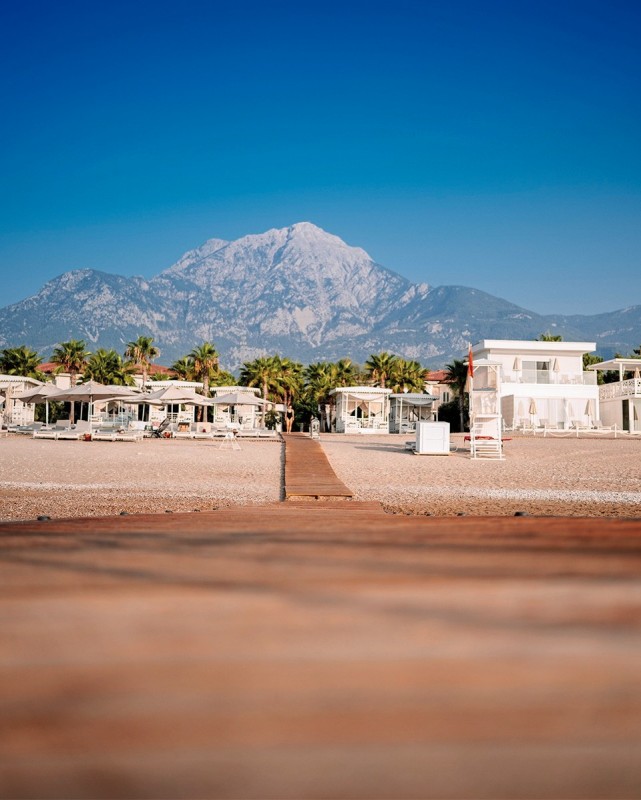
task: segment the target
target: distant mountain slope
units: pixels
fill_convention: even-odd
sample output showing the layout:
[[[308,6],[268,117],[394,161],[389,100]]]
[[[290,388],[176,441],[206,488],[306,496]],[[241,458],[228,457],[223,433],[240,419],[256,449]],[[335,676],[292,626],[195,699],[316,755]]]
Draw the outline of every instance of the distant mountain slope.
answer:
[[[641,306],[594,316],[542,316],[471,287],[418,285],[375,263],[364,250],[350,246],[337,237],[307,222],[230,241],[211,239],[150,280],[112,275],[88,269],[70,271],[48,282],[36,295],[0,310],[0,348],[25,343],[48,355],[56,344],[68,338],[85,338],[89,348],[114,347],[121,352],[128,341],[143,333],[154,337],[161,350],[161,362],[168,363],[204,340],[213,340],[220,351],[224,366],[231,369],[260,354],[278,352],[306,362],[348,356],[362,362],[370,353],[386,349],[435,367],[464,354],[468,342],[484,338],[534,338],[547,329],[571,339],[596,341],[606,356],[617,350],[626,353],[641,343]]]

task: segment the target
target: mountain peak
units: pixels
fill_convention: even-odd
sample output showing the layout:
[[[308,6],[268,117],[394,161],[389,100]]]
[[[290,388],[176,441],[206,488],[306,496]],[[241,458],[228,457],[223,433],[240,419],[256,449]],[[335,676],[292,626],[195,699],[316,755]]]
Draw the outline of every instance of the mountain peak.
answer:
[[[302,361],[329,360],[347,356],[361,362],[372,353],[386,350],[434,366],[460,355],[467,341],[483,338],[533,338],[553,325],[568,339],[597,340],[603,355],[636,347],[641,336],[641,311],[639,307],[596,317],[542,317],[475,289],[443,286],[432,290],[427,284],[416,284],[378,264],[362,249],[351,245],[307,220],[283,227],[229,241],[213,238],[184,254],[174,265],[147,281],[84,269],[68,272],[45,284],[37,295],[0,310],[0,348],[25,343],[48,354],[57,342],[79,337],[97,346],[122,348],[123,344],[141,334],[153,336],[166,359],[178,358],[204,340],[214,341],[226,368],[236,369],[243,361],[276,351]]]

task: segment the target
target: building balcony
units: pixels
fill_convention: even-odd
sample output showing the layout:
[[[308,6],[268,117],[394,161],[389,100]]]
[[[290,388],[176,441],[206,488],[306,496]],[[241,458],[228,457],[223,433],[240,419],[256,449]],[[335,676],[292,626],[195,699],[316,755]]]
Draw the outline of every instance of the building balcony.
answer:
[[[599,389],[599,396],[601,401],[622,398],[641,397],[641,378],[630,379],[602,385]]]
[[[597,378],[596,373],[592,372],[572,373],[565,373],[555,372],[551,370],[526,370],[521,371],[504,371],[502,377],[504,383],[532,384],[541,385],[576,385],[597,386]]]

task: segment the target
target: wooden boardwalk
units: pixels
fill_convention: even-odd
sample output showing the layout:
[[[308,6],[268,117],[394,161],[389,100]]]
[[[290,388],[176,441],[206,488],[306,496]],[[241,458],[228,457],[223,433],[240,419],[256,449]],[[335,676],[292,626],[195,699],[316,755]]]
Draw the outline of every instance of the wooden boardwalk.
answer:
[[[314,440],[304,434],[289,434],[285,437],[285,495],[287,499],[304,497],[313,498],[352,498],[352,493],[336,476],[318,440]]]
[[[349,501],[319,502],[292,499],[278,504],[195,513],[0,523],[0,798],[300,798],[638,798],[641,784],[641,520],[534,518],[431,518],[384,514],[379,504]]]

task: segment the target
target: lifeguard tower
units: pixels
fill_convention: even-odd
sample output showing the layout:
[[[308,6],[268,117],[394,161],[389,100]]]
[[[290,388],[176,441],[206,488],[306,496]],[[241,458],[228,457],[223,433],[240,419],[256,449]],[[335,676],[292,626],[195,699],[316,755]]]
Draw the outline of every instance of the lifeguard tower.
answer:
[[[468,377],[468,387],[469,397],[471,457],[475,459],[483,458],[490,459],[503,459],[502,434],[502,423],[500,389],[501,384],[500,377],[501,363],[483,359],[474,362],[472,370]]]

